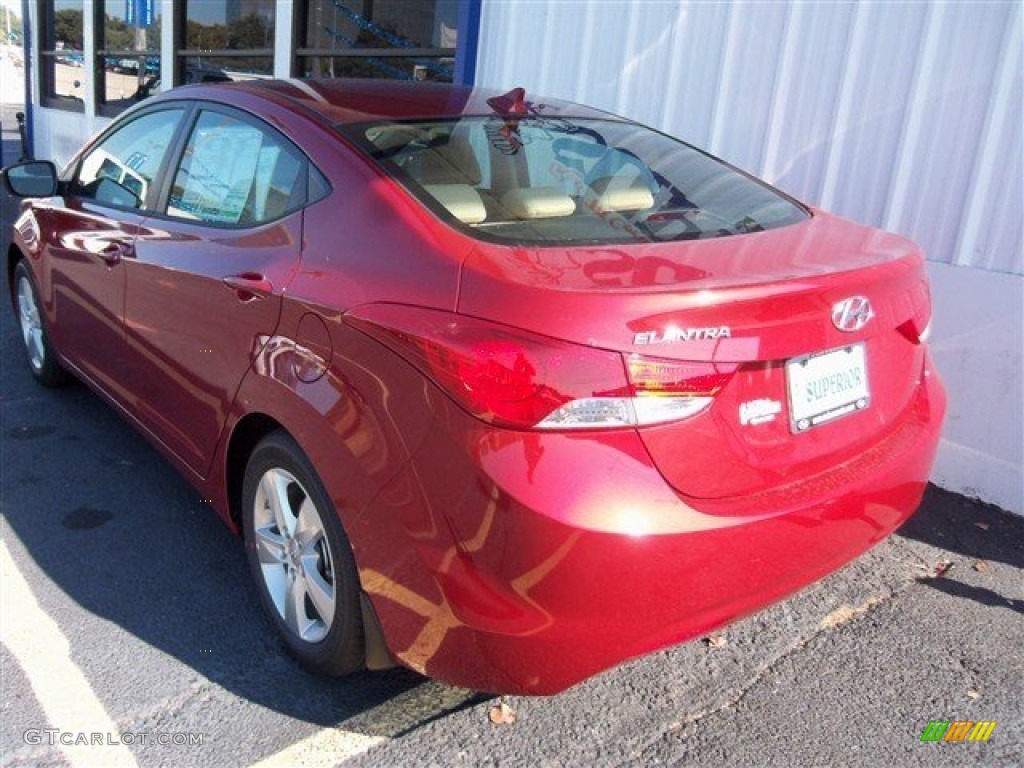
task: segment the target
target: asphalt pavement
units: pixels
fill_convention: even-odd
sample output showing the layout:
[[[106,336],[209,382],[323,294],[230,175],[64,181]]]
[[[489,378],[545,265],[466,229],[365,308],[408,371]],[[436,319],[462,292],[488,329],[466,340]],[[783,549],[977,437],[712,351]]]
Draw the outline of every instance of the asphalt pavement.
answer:
[[[516,722],[495,725],[488,717],[499,700],[397,670],[329,681],[312,677],[288,659],[261,614],[240,544],[147,442],[81,384],[50,392],[37,386],[27,372],[4,281],[0,321],[0,551],[2,557],[0,759],[3,766],[136,764],[140,766],[349,765],[353,766],[810,765],[1024,765],[1024,519],[931,487],[917,516],[891,538],[841,571],[784,602],[727,628],[708,641],[695,641],[622,665],[553,698],[508,698]],[[988,742],[923,742],[919,739],[930,721],[996,721]],[[16,206],[3,199],[3,253]],[[104,744],[61,744],[81,733],[102,735]]]

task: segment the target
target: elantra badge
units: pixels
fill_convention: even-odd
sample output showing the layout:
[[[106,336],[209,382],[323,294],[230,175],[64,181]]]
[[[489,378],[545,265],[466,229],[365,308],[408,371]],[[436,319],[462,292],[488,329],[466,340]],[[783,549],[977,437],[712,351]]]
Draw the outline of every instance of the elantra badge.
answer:
[[[836,328],[845,332],[854,332],[862,329],[874,316],[869,300],[862,296],[855,296],[846,299],[834,305],[832,309],[832,321]]]
[[[646,345],[682,341],[696,341],[731,338],[731,328],[727,326],[696,328],[681,328],[670,326],[661,332],[656,330],[643,332],[636,334],[633,339],[633,345]]]

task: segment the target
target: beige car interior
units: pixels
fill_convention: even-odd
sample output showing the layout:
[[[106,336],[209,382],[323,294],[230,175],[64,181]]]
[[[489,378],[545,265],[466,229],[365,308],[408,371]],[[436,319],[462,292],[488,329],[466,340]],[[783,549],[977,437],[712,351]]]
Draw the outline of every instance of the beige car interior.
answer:
[[[417,164],[416,179],[435,200],[463,224],[474,225],[484,223],[490,217],[500,220],[537,220],[571,216],[578,211],[577,201],[562,189],[554,186],[524,187],[513,186],[498,197],[493,191],[479,189],[482,177],[478,160],[467,135],[457,129],[442,144],[436,141],[443,135],[435,128],[429,129],[413,125],[390,125],[373,128],[366,135],[381,151],[402,154],[406,147]],[[595,180],[586,191],[587,207],[595,213],[640,211],[654,207],[654,198],[649,188],[638,179],[613,177]],[[511,158],[501,157],[506,166],[492,168],[496,180],[505,179],[511,187],[516,180]]]

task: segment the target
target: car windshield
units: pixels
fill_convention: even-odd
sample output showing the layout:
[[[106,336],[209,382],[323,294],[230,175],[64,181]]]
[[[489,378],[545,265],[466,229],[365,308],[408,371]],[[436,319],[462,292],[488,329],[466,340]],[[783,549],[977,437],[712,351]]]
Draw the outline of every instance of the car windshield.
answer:
[[[392,176],[448,222],[482,239],[511,244],[604,244],[716,238],[785,226],[805,219],[809,214],[798,204],[757,180],[692,147],[660,133],[628,121],[531,115],[524,117],[466,117],[442,120],[388,121],[346,126],[343,130]]]

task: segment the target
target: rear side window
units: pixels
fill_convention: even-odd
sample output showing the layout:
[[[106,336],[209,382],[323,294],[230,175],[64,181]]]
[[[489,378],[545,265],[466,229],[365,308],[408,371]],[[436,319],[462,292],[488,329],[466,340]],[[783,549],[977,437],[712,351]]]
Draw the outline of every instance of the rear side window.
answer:
[[[494,116],[431,121],[386,122],[349,126],[344,129],[384,169],[448,221],[482,239],[521,244],[606,244],[637,241],[652,242],[722,237],[785,226],[807,218],[807,211],[784,195],[696,149],[650,129],[627,121],[533,116],[511,118]]]
[[[274,220],[301,207],[307,199],[307,182],[304,157],[272,133],[246,121],[214,111],[202,111],[193,129],[176,173],[167,208],[168,215],[217,225],[250,226]]]
[[[103,204],[135,209],[145,208],[152,189],[152,183],[167,153],[171,141],[184,113],[183,109],[167,109],[146,114],[129,122],[106,137],[83,158],[74,185],[73,194],[80,198],[91,199]]]

